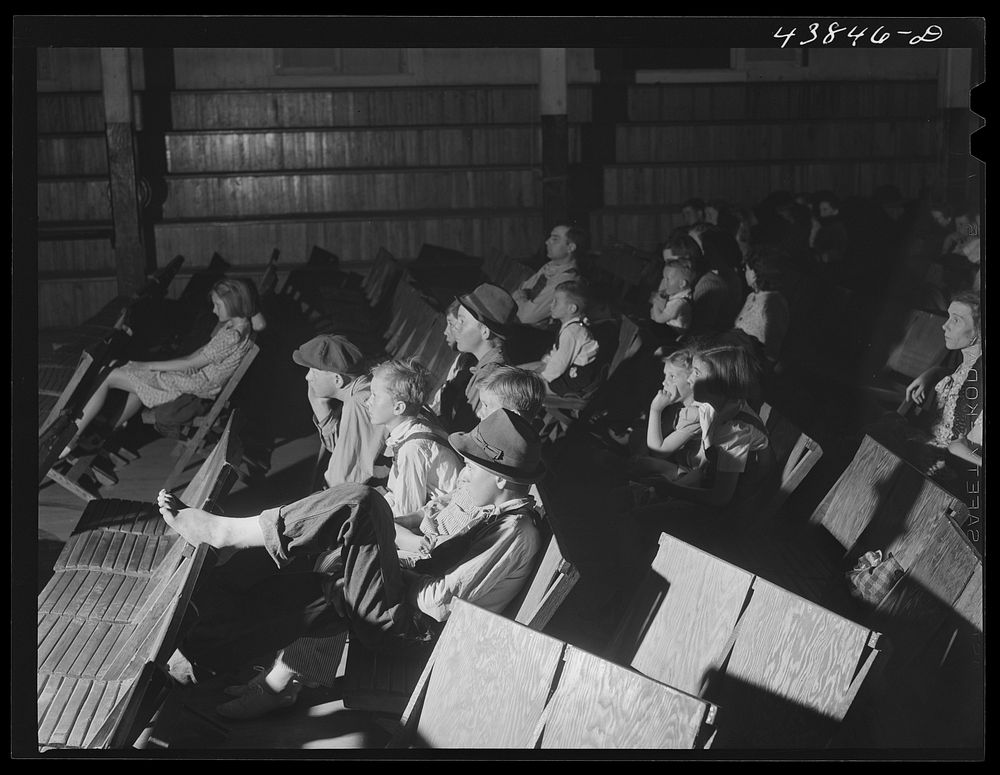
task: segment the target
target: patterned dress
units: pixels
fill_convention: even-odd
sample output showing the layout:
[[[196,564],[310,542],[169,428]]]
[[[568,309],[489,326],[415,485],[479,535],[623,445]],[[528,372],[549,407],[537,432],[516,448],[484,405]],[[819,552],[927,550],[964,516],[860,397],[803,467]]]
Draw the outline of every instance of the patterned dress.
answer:
[[[250,336],[251,330],[250,320],[244,318],[233,318],[220,325],[208,343],[196,352],[208,357],[208,363],[200,368],[165,371],[150,371],[142,363],[130,362],[119,368],[119,373],[128,380],[130,390],[136,394],[143,406],[150,408],[165,404],[184,394],[192,394],[202,398],[215,398],[232,375],[251,346]]]

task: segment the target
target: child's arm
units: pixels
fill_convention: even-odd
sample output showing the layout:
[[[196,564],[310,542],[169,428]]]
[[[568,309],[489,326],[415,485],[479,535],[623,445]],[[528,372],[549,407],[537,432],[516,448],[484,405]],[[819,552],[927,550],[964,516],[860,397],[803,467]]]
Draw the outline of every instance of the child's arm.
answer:
[[[662,414],[665,409],[678,401],[677,393],[670,394],[662,389],[657,392],[650,405],[647,427],[647,446],[650,451],[662,454],[671,454],[681,447],[690,438],[691,434],[676,430],[665,437],[662,432]]]

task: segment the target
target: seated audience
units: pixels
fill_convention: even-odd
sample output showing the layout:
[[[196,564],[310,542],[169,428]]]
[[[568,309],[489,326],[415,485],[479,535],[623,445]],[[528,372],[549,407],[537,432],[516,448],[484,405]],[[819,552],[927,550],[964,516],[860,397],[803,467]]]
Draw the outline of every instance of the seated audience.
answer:
[[[836,271],[831,278],[836,281],[843,279],[838,275],[849,252],[849,247],[847,230],[840,216],[840,199],[831,191],[820,191],[814,197],[815,208],[809,242],[814,260],[821,265],[826,266],[833,265]]]
[[[660,480],[644,494],[651,499],[674,498],[719,510],[735,502],[740,503],[755,494],[774,473],[774,461],[764,424],[748,402],[757,389],[758,365],[745,349],[736,345],[706,343],[696,347],[693,352],[690,378],[694,401],[698,404],[701,441],[693,469],[674,481]]]
[[[475,356],[476,365],[468,368],[468,377],[461,371],[442,387],[439,416],[444,427],[452,432],[469,430],[478,423],[479,393],[480,382],[497,366],[507,364],[505,341],[516,321],[516,306],[510,294],[501,287],[486,283],[459,297],[459,306],[452,332],[458,351]]]
[[[913,380],[906,390],[905,399],[925,409],[921,416],[930,433],[932,445],[945,448],[955,441],[965,438],[977,417],[982,411],[984,390],[983,353],[980,317],[980,299],[977,293],[966,292],[955,295],[948,308],[948,318],[943,325],[945,347],[954,354],[941,366],[930,369]]]
[[[745,279],[751,290],[735,320],[734,327],[753,338],[755,346],[767,361],[773,364],[778,361],[784,339],[789,330],[790,318],[788,302],[779,290],[788,269],[787,258],[779,251],[761,246],[751,250],[745,265]]]
[[[218,321],[207,344],[189,355],[164,361],[142,362],[130,361],[112,370],[104,379],[86,403],[76,424],[77,432],[61,454],[61,459],[69,455],[75,443],[104,406],[110,389],[122,390],[127,394],[125,406],[113,426],[119,429],[143,407],[150,408],[165,404],[187,393],[202,398],[215,398],[235,371],[251,346],[252,320],[258,313],[255,303],[256,294],[253,285],[248,280],[224,278],[215,283],[210,295],[213,311]]]
[[[444,335],[449,348],[457,354],[447,372],[444,380],[428,404],[429,409],[437,416],[441,414],[441,406],[442,394],[446,386],[454,393],[463,392],[472,375],[470,368],[475,365],[476,359],[471,353],[458,351],[454,333],[458,322],[458,314],[461,304],[456,297],[446,310]]]
[[[579,277],[578,256],[584,255],[588,248],[588,239],[585,231],[575,226],[563,224],[554,227],[546,242],[546,254],[548,261],[536,272],[523,282],[513,295],[517,308],[517,318],[523,324],[546,328],[550,321],[550,311],[555,288],[561,283]]]
[[[331,454],[324,476],[327,486],[350,482],[366,482],[374,473],[377,458],[384,446],[386,429],[372,425],[366,406],[370,395],[371,380],[361,350],[343,335],[322,334],[306,342],[293,353],[294,362],[309,369],[305,377],[308,387],[307,396],[313,412],[313,420],[323,445]]]
[[[411,513],[433,498],[454,490],[462,465],[458,456],[448,445],[446,435],[440,427],[431,424],[421,414],[428,381],[428,372],[418,361],[390,360],[376,367],[372,373],[369,396],[366,405],[372,424],[386,429],[385,455],[392,458],[392,465],[383,494],[394,516]]]
[[[691,327],[693,316],[693,298],[694,288],[697,281],[697,273],[692,262],[688,258],[664,262],[661,281],[658,290],[651,299],[650,317],[656,323],[670,327],[677,336],[684,335]]]
[[[701,432],[699,408],[695,403],[690,379],[691,375],[692,351],[686,349],[676,351],[664,359],[662,388],[654,395],[649,407],[643,453],[631,458],[628,465],[630,479],[642,481],[651,476],[674,480],[691,471],[695,464],[695,455],[700,445]]]
[[[541,362],[524,366],[537,372],[547,384],[549,391],[558,395],[579,394],[591,387],[598,378],[598,343],[590,332],[589,321],[586,315],[588,299],[586,286],[581,280],[563,282],[556,288],[552,303],[551,316],[561,324],[556,344],[543,358]]]
[[[541,410],[546,392],[546,385],[539,375],[526,369],[510,366],[498,366],[483,380],[480,389],[481,408],[484,418],[501,408],[519,415],[530,422],[535,419]]]
[[[681,213],[685,227],[689,228],[705,222],[706,220],[706,204],[702,199],[696,198],[690,198],[682,203],[681,208]]]
[[[693,291],[693,316],[689,332],[696,336],[716,334],[730,329],[743,301],[743,286],[735,268],[741,263],[739,247],[734,238],[715,228],[708,228],[701,231],[702,257],[698,280]]]
[[[449,441],[472,467],[464,497],[439,510],[428,507],[414,518],[426,532],[414,534],[414,553],[421,558],[403,570],[393,539],[395,523],[386,500],[369,486],[341,484],[291,504],[265,510],[254,519],[221,517],[187,506],[163,490],[158,497],[160,512],[169,525],[191,544],[207,543],[217,549],[263,547],[280,568],[295,558],[340,546],[345,559],[343,575],[335,579],[316,573],[277,574],[238,596],[221,589],[205,590],[197,603],[203,619],[185,638],[179,651],[183,658],[216,670],[303,637],[325,637],[345,631],[375,651],[392,652],[433,639],[457,597],[498,612],[514,598],[527,579],[541,543],[528,487],[544,475],[538,436],[525,420],[503,409],[484,420],[472,433],[451,434]],[[299,688],[295,673],[280,663],[248,683],[235,700],[218,707],[229,718],[249,719],[295,703]]]

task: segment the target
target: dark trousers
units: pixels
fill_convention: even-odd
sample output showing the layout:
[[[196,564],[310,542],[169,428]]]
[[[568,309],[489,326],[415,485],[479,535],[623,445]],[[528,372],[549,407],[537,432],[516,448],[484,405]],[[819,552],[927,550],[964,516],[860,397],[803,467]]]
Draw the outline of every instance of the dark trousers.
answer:
[[[406,601],[407,590],[395,548],[395,529],[390,507],[378,492],[362,484],[342,484],[313,494],[291,504],[264,511],[258,519],[264,534],[266,551],[281,569],[298,558],[341,546],[345,619],[338,616],[328,600],[335,577],[315,572],[278,573],[244,589],[226,582],[210,584],[194,598],[199,620],[183,642],[182,650],[190,660],[218,670],[241,663],[253,657],[273,652],[300,637],[325,637],[350,629],[352,635],[377,651],[392,651],[405,647],[407,642],[428,640],[432,633],[423,615]]]

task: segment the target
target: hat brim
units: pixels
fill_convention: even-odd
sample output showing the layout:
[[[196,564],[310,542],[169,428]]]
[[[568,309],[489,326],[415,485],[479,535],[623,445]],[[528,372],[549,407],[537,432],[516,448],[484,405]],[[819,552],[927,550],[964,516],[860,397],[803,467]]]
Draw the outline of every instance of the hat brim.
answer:
[[[298,365],[308,368],[312,368],[323,371],[340,374],[353,377],[358,377],[363,375],[368,372],[363,369],[338,370],[330,369],[323,365],[311,362],[302,355],[300,349],[296,349],[292,354],[292,360]]]
[[[504,338],[509,338],[512,332],[519,321],[516,319],[507,324],[495,322],[491,320],[481,317],[479,313],[471,307],[459,296],[458,300],[462,307],[466,309],[473,317],[476,321],[485,326],[493,333]]]
[[[544,478],[548,470],[539,459],[537,469],[531,471],[526,471],[505,466],[496,461],[478,455],[478,449],[469,437],[469,434],[461,433],[451,433],[449,437],[449,443],[455,451],[468,461],[473,463],[511,482],[518,484],[533,484]]]

